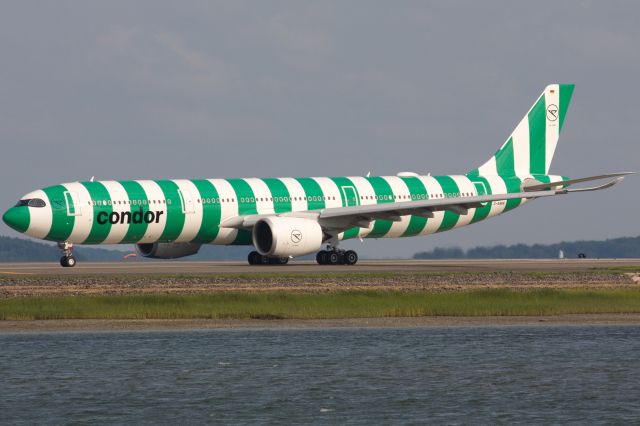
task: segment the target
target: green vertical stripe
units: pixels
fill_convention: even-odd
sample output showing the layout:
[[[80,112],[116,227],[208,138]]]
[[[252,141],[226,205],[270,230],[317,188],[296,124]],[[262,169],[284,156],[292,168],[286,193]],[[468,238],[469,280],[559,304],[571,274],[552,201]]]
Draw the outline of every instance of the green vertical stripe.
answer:
[[[230,243],[230,245],[253,245],[252,234],[250,231],[243,229],[239,229],[236,237],[233,242]]]
[[[343,232],[343,240],[350,239],[358,237],[361,228],[356,226],[348,229]]]
[[[543,183],[550,183],[551,181],[551,179],[549,175],[541,174],[543,175],[532,175],[533,178]]]
[[[66,188],[61,185],[57,185],[43,189],[49,199],[51,206],[53,215],[51,228],[45,239],[58,242],[65,242],[72,232],[75,220],[75,216],[68,216],[64,194]]]
[[[478,176],[470,177],[472,182],[476,188],[479,196],[492,194],[492,190],[489,182],[486,178]],[[489,215],[491,209],[492,203],[488,202],[483,206],[476,208],[473,216],[470,223],[474,223],[484,219]],[[476,183],[480,183],[484,183],[484,189],[478,189],[483,187],[480,185],[476,185]],[[486,189],[486,194],[482,192]]]
[[[257,205],[255,199],[255,195],[250,185],[243,179],[226,179],[232,187],[236,195],[236,200],[238,204],[239,215],[246,215],[257,214]],[[238,230],[237,236],[231,244],[236,245],[244,245],[251,244],[252,239],[251,237],[251,233],[245,230]]]
[[[88,191],[92,200],[97,202],[93,209],[93,221],[90,233],[84,242],[86,244],[98,244],[103,242],[107,237],[111,228],[111,224],[108,219],[109,215],[113,210],[112,206],[110,204],[111,200],[109,192],[103,184],[99,182],[82,182],[82,184]],[[98,217],[99,213],[104,220],[105,216],[107,219],[106,223],[102,224],[98,223]],[[107,216],[104,215],[105,212]]]
[[[192,180],[199,193],[200,204],[202,205],[202,219],[199,231],[193,241],[200,243],[208,243],[213,241],[218,234],[221,215],[221,206],[219,202],[213,201],[220,198],[217,190],[213,184],[207,180]],[[207,203],[204,201],[208,199],[212,201]]]
[[[425,229],[428,219],[424,217],[412,215],[408,226],[402,236],[405,237],[418,235]],[[414,200],[413,195],[422,194],[428,194],[428,191],[420,179],[416,177],[401,177],[408,189],[411,195],[411,200]]]
[[[148,227],[147,223],[145,221],[141,221],[141,223],[135,223],[132,219],[128,225],[128,229],[126,234],[122,241],[124,243],[134,243],[140,241],[144,236]],[[145,191],[141,184],[135,181],[118,181],[123,187],[127,194],[128,200],[139,200],[148,199]],[[148,205],[137,205],[129,204],[131,215],[142,210],[144,213],[146,207],[148,210]]]
[[[559,85],[559,97],[560,103],[559,108],[560,112],[559,123],[560,129],[561,131],[564,121],[571,99],[573,91],[575,86],[571,85],[561,84],[563,85]]]
[[[521,192],[521,180],[516,177],[512,177],[508,178],[503,178],[507,189],[507,193],[516,193]],[[505,208],[503,212],[506,212],[520,205],[522,200],[518,198],[516,199],[512,199],[506,200]]]
[[[496,166],[498,175],[503,176],[515,176],[514,163],[513,140],[511,137],[501,150],[500,150],[496,156]]]
[[[372,186],[377,197],[377,204],[383,204],[393,202],[392,191],[391,187],[384,178],[376,176],[377,177],[370,177],[366,178]],[[366,236],[369,238],[377,238],[382,237],[388,233],[393,223],[392,221],[386,220],[376,220],[372,231]],[[387,199],[383,198],[387,195]]]
[[[273,200],[274,212],[277,213],[290,212],[292,208],[291,200],[289,192],[285,184],[280,180],[276,178],[266,178],[262,179],[268,187],[271,193]]]
[[[299,182],[303,188],[305,195],[307,199],[307,209],[310,210],[322,209],[325,208],[325,202],[323,199],[324,194],[319,184],[314,179],[309,177],[303,178],[294,178]],[[313,199],[315,196],[315,200]]]
[[[455,181],[449,176],[438,176],[434,178],[441,184],[443,195],[444,193],[446,198],[450,194],[459,194],[459,189]],[[445,210],[443,220],[436,232],[440,232],[448,230],[454,227],[458,220],[459,219],[459,215],[449,210]]]
[[[528,114],[529,134],[530,166],[530,174],[536,173],[545,174],[546,164],[545,160],[546,154],[546,117],[545,96],[544,93]]]
[[[156,182],[160,187],[167,201],[166,210],[166,225],[159,239],[162,242],[170,242],[175,240],[180,234],[184,226],[185,219],[181,202],[178,185],[174,182],[169,180],[160,180]]]
[[[236,195],[236,200],[238,204],[239,215],[244,215],[257,214],[257,205],[255,199],[255,195],[250,185],[243,179],[226,179],[232,187]]]

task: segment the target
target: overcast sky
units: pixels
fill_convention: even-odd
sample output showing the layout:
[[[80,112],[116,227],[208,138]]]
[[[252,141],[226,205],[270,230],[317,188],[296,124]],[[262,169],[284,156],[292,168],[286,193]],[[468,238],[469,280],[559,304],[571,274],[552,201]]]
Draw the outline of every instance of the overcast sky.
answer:
[[[385,174],[407,171],[437,174],[463,173],[484,162],[501,145],[548,82],[577,84],[551,171],[572,177],[639,169],[640,111],[638,80],[640,73],[640,3],[634,1],[440,2],[376,1],[164,2],[107,1],[5,2],[0,15],[0,200],[2,211],[28,191],[60,182],[90,179],[177,178]],[[470,246],[517,242],[540,243],[637,235],[640,175],[610,190],[537,201],[498,218],[434,236],[349,243],[366,256],[400,257],[438,246]],[[1,224],[0,234],[16,236],[15,232]]]

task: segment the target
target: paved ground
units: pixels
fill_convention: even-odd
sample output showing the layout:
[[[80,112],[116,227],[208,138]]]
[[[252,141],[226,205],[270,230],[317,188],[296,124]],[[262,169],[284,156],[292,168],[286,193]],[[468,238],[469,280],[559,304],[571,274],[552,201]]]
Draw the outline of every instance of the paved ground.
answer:
[[[0,321],[0,333],[52,332],[158,331],[181,330],[227,329],[297,329],[320,328],[391,328],[441,327],[534,326],[640,326],[640,314],[574,314],[568,315],[534,316],[515,316],[455,317],[440,316],[432,317],[399,317],[304,320],[267,320],[201,319],[145,320],[95,320],[89,319],[67,320]]]
[[[0,281],[2,276],[23,275],[66,275],[179,274],[223,274],[236,273],[249,274],[300,273],[329,275],[336,272],[443,272],[449,271],[462,272],[563,272],[586,271],[595,268],[628,267],[640,267],[640,259],[573,259],[555,260],[377,260],[360,261],[356,266],[323,266],[307,261],[293,261],[287,266],[250,266],[243,262],[199,262],[177,261],[142,261],[98,263],[79,263],[73,268],[63,268],[56,263],[0,263]]]

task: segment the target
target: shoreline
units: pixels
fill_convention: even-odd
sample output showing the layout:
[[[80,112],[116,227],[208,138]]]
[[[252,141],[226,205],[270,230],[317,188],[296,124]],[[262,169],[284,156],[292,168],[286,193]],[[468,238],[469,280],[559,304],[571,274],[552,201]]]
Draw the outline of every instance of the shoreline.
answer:
[[[640,312],[631,314],[582,314],[523,316],[445,316],[399,317],[324,319],[303,320],[299,319],[282,319],[272,320],[250,319],[245,320],[227,319],[181,319],[165,320],[145,319],[141,320],[127,319],[112,320],[90,319],[48,320],[0,320],[0,334],[17,333],[74,332],[117,332],[162,331],[230,330],[247,329],[264,330],[356,328],[412,328],[467,327],[539,326],[640,326]]]

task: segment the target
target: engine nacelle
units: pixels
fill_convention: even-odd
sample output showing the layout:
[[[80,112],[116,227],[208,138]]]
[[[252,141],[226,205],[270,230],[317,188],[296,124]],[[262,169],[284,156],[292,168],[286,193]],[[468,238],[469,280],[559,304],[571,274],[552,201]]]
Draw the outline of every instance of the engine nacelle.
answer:
[[[316,221],[302,218],[288,217],[268,217],[258,221],[254,226],[252,235],[253,239],[253,243],[259,253],[263,255],[278,257],[299,256],[316,252],[320,250],[323,238],[323,232],[320,226]]]
[[[136,249],[141,256],[149,258],[160,259],[173,259],[188,256],[195,254],[199,251],[201,244],[187,243],[148,243],[144,244],[136,244]]]

